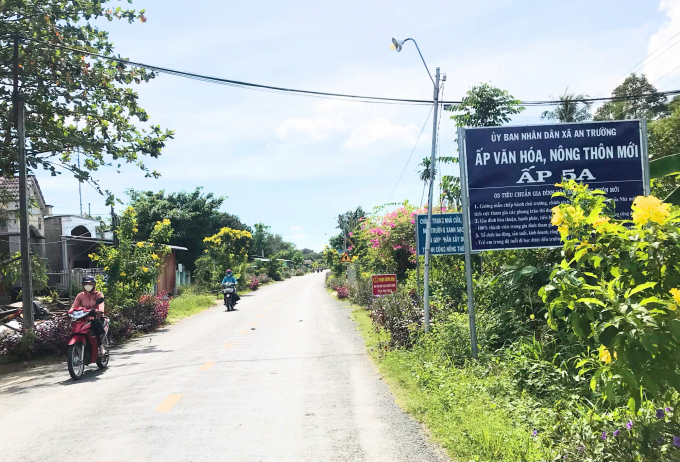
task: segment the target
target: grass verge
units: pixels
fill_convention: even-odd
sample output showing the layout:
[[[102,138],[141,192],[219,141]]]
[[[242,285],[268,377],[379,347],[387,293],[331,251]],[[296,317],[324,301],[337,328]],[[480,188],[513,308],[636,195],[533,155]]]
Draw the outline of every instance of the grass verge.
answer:
[[[375,330],[368,311],[361,307],[349,305],[352,310],[351,316],[365,340],[369,354],[401,407],[428,428],[432,440],[443,446],[453,460],[468,461],[528,461],[545,460],[549,456],[537,440],[530,435],[532,430],[521,418],[534,408],[524,397],[518,396],[505,373],[475,364],[460,368],[442,368],[423,348],[386,350],[384,346],[389,340],[389,333]]]
[[[201,312],[209,308],[215,304],[218,299],[219,298],[212,294],[200,294],[187,292],[175,298],[171,299],[167,319],[167,323],[173,323],[185,318]]]

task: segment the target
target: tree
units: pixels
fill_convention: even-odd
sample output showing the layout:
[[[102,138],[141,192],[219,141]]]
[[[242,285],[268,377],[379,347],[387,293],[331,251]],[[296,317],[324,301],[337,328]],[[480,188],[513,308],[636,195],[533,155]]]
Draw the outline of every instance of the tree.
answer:
[[[582,122],[592,119],[591,111],[590,113],[593,102],[584,100],[589,97],[587,95],[568,93],[568,87],[563,94],[559,96],[559,104],[551,111],[544,111],[541,116],[542,119],[557,121],[564,123]]]
[[[217,233],[204,239],[206,245],[206,249],[203,256],[198,259],[196,263],[196,280],[208,286],[215,286],[220,282],[227,269],[232,269],[236,278],[240,278],[245,272],[245,268],[249,250],[251,247],[252,235],[249,231],[237,230],[225,227]]]
[[[666,96],[658,92],[656,88],[650,83],[644,74],[638,75],[633,73],[623,81],[623,83],[615,88],[612,93],[612,97],[621,99],[607,102],[596,111],[594,119],[598,121],[632,119],[645,118],[652,120],[667,114]]]
[[[680,191],[678,179],[680,172],[680,96],[676,96],[668,106],[670,116],[650,121],[648,125],[650,161],[650,171],[653,182],[653,193],[660,197],[664,197],[665,201],[680,205]]]
[[[148,292],[156,281],[165,257],[171,251],[167,244],[173,232],[169,219],[161,220],[155,223],[148,239],[144,239],[139,233],[136,210],[129,206],[122,214],[119,224],[115,232],[119,242],[118,247],[102,244],[98,248],[96,252],[89,256],[106,272],[107,278],[104,288],[104,294],[115,306],[125,306],[138,301],[141,296]]]
[[[108,6],[109,0],[64,1],[60,0],[6,0],[0,10],[0,37],[7,38],[17,35],[23,37],[19,52],[20,93],[25,100],[26,148],[29,170],[44,168],[56,176],[58,167],[70,171],[81,181],[92,181],[91,173],[104,166],[126,163],[135,164],[149,176],[158,177],[157,171],[149,171],[141,159],[145,156],[156,158],[174,133],[148,124],[149,116],[138,104],[138,95],[127,86],[132,83],[147,82],[156,76],[154,72],[86,54],[78,49],[114,58],[113,45],[108,39],[108,34],[90,23],[102,18],[146,21],[144,11]],[[12,104],[13,46],[5,46],[0,49],[0,131],[4,139],[0,146],[0,174],[10,178],[16,175],[18,166],[17,142]],[[80,168],[74,160],[76,150],[85,161]],[[135,121],[143,123],[141,127],[134,125]],[[111,194],[107,200],[112,203]]]
[[[281,251],[295,249],[295,245],[292,243],[284,241],[281,235],[271,233],[271,227],[263,224],[264,223],[256,223],[254,226],[253,238],[251,248],[251,255],[261,257],[264,253],[264,257],[267,258]]]
[[[521,113],[525,108],[521,105],[521,101],[516,99],[506,90],[502,90],[483,82],[481,85],[473,87],[467,92],[460,104],[445,107],[445,110],[457,113],[451,116],[458,127],[478,127],[499,126],[510,121],[510,116]],[[446,200],[450,208],[458,209],[461,204],[460,178],[445,174],[442,178],[440,201]],[[447,163],[456,163],[459,159],[452,157],[440,157],[441,161]]]
[[[249,227],[242,223],[237,216],[219,211],[225,199],[220,196],[216,197],[211,193],[203,194],[200,187],[189,193],[184,191],[168,194],[163,190],[158,192],[127,190],[130,197],[130,204],[135,210],[137,217],[139,233],[145,240],[149,237],[157,221],[169,219],[174,230],[173,244],[186,247],[188,251],[177,252],[177,260],[193,272],[195,268],[195,261],[203,254],[206,247],[204,239],[209,236],[216,234],[220,229],[227,227],[233,229],[250,231]]]
[[[445,107],[445,110],[457,113],[451,116],[451,119],[455,120],[457,126],[466,127],[475,127],[498,126],[511,120],[510,116],[521,113],[525,108],[521,106],[521,101],[516,99],[506,90],[502,90],[483,82],[481,85],[473,87],[467,92],[461,103]]]
[[[342,244],[343,249],[345,240],[350,241],[351,234],[360,224],[366,215],[361,206],[358,206],[355,210],[351,210],[338,216],[338,224],[337,228],[341,229],[340,237]]]

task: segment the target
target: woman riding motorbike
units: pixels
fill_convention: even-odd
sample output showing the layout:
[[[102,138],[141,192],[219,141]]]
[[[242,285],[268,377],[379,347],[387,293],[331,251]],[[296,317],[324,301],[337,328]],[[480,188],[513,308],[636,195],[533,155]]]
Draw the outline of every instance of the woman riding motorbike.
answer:
[[[78,308],[95,309],[98,315],[91,321],[91,326],[97,338],[99,349],[99,354],[104,355],[104,348],[102,344],[104,329],[102,322],[102,318],[104,314],[104,303],[98,304],[96,302],[98,298],[103,298],[103,294],[95,289],[96,287],[96,282],[94,276],[85,276],[82,280],[83,291],[77,295],[73,303],[72,308]]]
[[[224,277],[222,281],[222,285],[228,282],[234,284],[234,304],[236,304],[240,299],[240,298],[236,291],[236,286],[237,282],[236,278],[233,277],[231,269],[227,269]]]

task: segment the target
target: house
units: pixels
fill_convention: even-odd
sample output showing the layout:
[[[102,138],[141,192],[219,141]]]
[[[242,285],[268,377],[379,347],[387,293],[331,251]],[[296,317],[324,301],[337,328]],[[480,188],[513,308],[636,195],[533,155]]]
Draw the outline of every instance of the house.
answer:
[[[10,178],[0,177],[0,261],[4,260],[20,251],[21,243],[19,211],[19,177]],[[28,176],[27,181],[27,187],[30,245],[31,251],[43,257],[45,256],[46,245],[44,233],[44,222],[45,216],[51,214],[51,206],[47,205],[37,180],[34,176]],[[21,285],[18,281],[8,291],[0,287],[0,298],[4,301],[15,300]]]
[[[75,215],[53,215],[45,218],[45,234],[47,245],[47,256],[50,272],[63,272],[75,269],[89,269],[96,268],[96,264],[91,259],[89,255],[94,252],[99,244],[113,245],[113,234],[109,231],[103,231],[99,229],[101,225],[100,221],[92,218]]]
[[[20,251],[20,222],[18,214],[19,208],[19,178],[8,178],[0,177],[0,199],[6,199],[0,201],[0,258],[12,255]],[[29,223],[31,250],[45,257],[44,218],[52,213],[52,207],[46,204],[37,180],[35,176],[28,176],[27,181],[27,187],[29,211]],[[4,201],[8,202],[5,208]]]

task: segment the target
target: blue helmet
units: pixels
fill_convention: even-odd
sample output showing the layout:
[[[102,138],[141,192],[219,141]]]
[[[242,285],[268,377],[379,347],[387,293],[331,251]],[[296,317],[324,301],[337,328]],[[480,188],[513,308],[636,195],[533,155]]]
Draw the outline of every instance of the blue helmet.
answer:
[[[95,278],[92,276],[84,276],[82,280],[82,284],[96,284]]]

